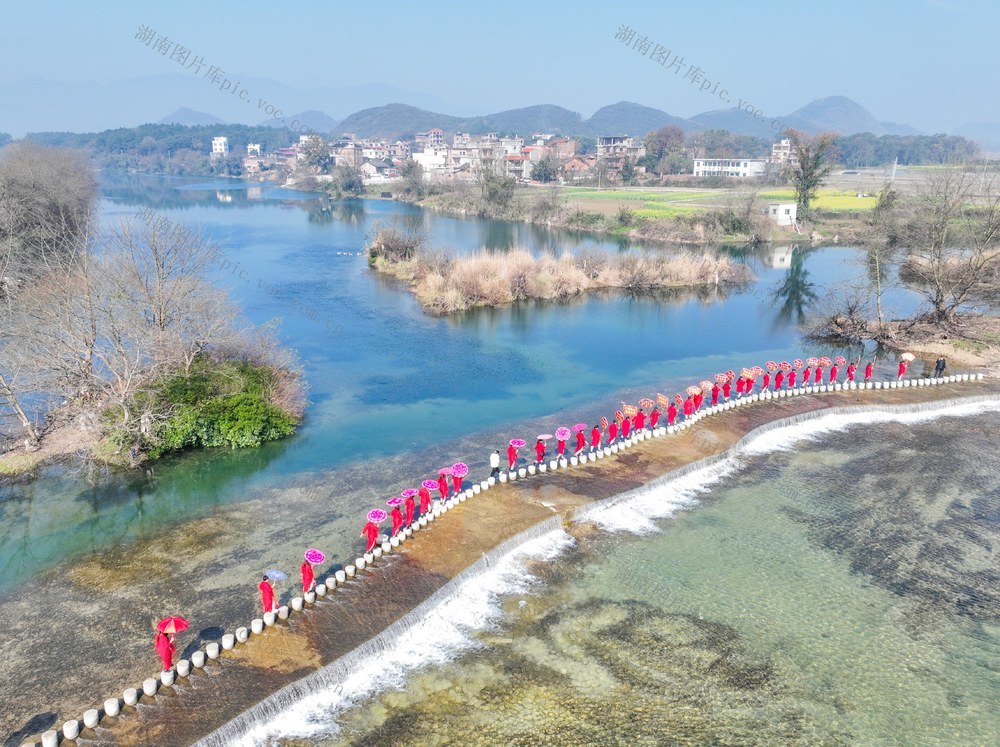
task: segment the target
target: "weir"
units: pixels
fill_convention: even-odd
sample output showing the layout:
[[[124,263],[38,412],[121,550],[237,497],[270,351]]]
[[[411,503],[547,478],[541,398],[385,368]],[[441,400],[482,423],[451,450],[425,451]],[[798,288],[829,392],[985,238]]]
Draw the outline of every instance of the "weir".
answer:
[[[280,690],[197,742],[198,747],[226,747],[241,739],[308,695],[335,687],[346,679],[359,664],[391,649],[402,634],[410,631],[436,608],[456,595],[465,583],[488,571],[507,555],[515,552],[524,545],[547,534],[562,529],[562,520],[554,516],[507,540],[491,550],[412,610],[393,623],[376,636],[328,665]]]

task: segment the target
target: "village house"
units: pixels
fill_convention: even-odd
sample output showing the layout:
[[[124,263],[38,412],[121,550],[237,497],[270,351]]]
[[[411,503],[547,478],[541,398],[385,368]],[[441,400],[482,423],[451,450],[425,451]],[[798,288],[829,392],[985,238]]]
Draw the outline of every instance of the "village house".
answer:
[[[738,158],[706,159],[694,159],[693,172],[694,176],[706,177],[711,176],[733,177],[744,178],[765,176],[770,159]]]

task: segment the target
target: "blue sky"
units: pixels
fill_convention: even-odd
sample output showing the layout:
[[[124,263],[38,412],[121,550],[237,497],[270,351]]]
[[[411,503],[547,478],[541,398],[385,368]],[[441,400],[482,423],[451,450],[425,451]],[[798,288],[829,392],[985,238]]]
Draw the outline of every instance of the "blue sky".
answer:
[[[144,23],[236,77],[273,80],[302,89],[378,83],[433,96],[456,114],[484,113],[539,103],[556,103],[588,116],[600,106],[626,99],[685,116],[720,107],[720,102],[613,39],[622,23],[701,68],[706,76],[771,116],[780,116],[818,97],[840,94],[858,101],[879,119],[907,123],[929,132],[949,131],[966,122],[1000,121],[1000,97],[995,95],[998,64],[996,33],[1000,25],[1000,2],[985,0],[874,0],[831,3],[714,1],[706,2],[450,2],[191,2],[134,3],[91,0],[87,2],[5,3],[0,30],[0,86],[36,77],[63,82],[108,82],[174,73],[177,66],[135,41],[135,30]]]

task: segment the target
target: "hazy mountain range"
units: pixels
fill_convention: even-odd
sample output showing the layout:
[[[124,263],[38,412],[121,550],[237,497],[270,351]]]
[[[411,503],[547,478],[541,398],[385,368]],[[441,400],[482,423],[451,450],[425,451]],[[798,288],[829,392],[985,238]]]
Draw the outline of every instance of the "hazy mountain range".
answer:
[[[352,132],[360,136],[397,137],[437,127],[447,131],[532,133],[541,132],[593,137],[610,134],[640,135],[666,125],[676,125],[686,132],[713,128],[770,138],[778,131],[771,125],[772,117],[783,126],[814,132],[834,130],[846,135],[861,132],[902,135],[922,133],[909,125],[883,121],[849,98],[838,96],[817,99],[783,116],[767,111],[767,119],[755,119],[737,108],[703,112],[687,118],[636,103],[622,102],[603,107],[588,118],[558,105],[544,104],[476,116],[456,105],[422,92],[404,91],[382,83],[303,90],[266,78],[250,78],[239,81],[244,98],[225,92],[195,76],[167,74],[105,84],[89,83],[63,83],[35,78],[0,86],[0,101],[17,102],[0,113],[0,129],[19,137],[30,131],[60,131],[91,132],[152,122],[205,125],[226,123],[259,124],[279,127],[296,119],[312,130],[331,133]],[[978,123],[960,127],[954,133],[978,140],[984,148],[1000,150],[1000,123]],[[281,118],[268,116],[268,107],[281,110]],[[181,107],[163,117],[173,107]]]

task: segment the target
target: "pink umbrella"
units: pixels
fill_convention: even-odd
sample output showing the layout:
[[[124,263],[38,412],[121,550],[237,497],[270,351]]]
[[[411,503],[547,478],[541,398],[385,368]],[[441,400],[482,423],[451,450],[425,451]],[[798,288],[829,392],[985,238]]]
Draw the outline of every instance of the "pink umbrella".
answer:
[[[819,359],[819,364],[824,367],[829,366],[833,363],[829,357],[824,356]]]
[[[578,423],[571,427],[573,431],[576,432],[584,430],[588,427],[586,423]]]
[[[516,448],[520,448],[526,446],[526,442],[524,439],[516,438],[510,440],[509,444]]]
[[[846,364],[847,363],[846,359],[842,356],[836,356],[835,361],[838,366],[841,366]]]
[[[701,389],[706,392],[710,391],[713,387],[713,382],[706,380],[702,380],[700,384]]]
[[[450,467],[439,468],[438,473],[440,475],[449,475],[449,476],[453,474],[453,469],[454,468]]]
[[[729,380],[729,376],[724,373],[720,373],[715,375],[715,381],[720,384],[725,384]]]
[[[786,361],[782,361],[779,365],[780,370],[784,372],[789,372],[792,368],[792,364]]]
[[[536,437],[540,440],[547,440],[553,438],[553,434],[541,434]]]
[[[571,432],[569,428],[565,427],[560,427],[555,430],[555,436],[557,440],[564,441],[568,440],[571,436]]]
[[[804,365],[804,363],[802,359],[795,358],[793,362],[793,366],[797,369],[801,369]]]
[[[374,509],[368,512],[367,517],[368,521],[375,523],[380,523],[385,520],[388,516],[387,512],[381,509]]]
[[[440,487],[438,481],[434,480],[424,480],[421,484],[424,489],[431,490],[436,490]]]
[[[408,488],[401,491],[400,495],[404,498],[413,497],[417,495],[419,491],[413,488]]]
[[[763,368],[759,366],[755,366],[752,370],[754,376],[760,376],[764,374],[765,372]]]
[[[462,478],[468,474],[469,470],[468,466],[464,463],[458,462],[460,463],[455,463],[452,467],[452,475],[456,477]]]
[[[688,395],[693,396],[701,392],[702,391],[700,386],[696,386],[692,385],[685,390]]]
[[[767,361],[765,365],[768,370],[773,372],[779,368],[778,364],[774,361]]]
[[[403,497],[396,496],[386,501],[386,504],[390,506],[398,506],[404,503]]]
[[[820,359],[815,357],[811,357],[806,359],[806,364],[811,367],[819,366]]]
[[[305,551],[304,556],[305,560],[312,564],[320,564],[325,562],[326,558],[324,553],[314,548],[310,548]]]

